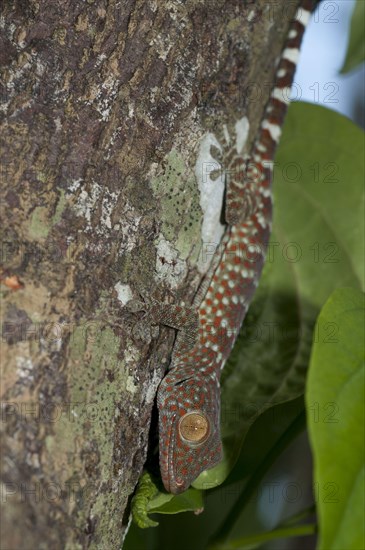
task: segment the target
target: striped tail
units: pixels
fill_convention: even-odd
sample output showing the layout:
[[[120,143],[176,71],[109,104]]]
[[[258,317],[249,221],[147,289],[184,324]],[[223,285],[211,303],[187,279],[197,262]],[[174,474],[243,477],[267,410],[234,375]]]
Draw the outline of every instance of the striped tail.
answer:
[[[263,187],[264,191],[271,186],[275,151],[281,136],[281,132],[290,98],[291,89],[299,56],[299,50],[305,29],[315,6],[319,0],[303,0],[291,24],[280,58],[277,69],[273,88],[265,110],[263,119],[247,165],[244,171],[242,157],[237,156],[232,161],[226,199],[226,220],[229,225],[233,225],[252,216],[257,204],[256,198],[258,188]]]

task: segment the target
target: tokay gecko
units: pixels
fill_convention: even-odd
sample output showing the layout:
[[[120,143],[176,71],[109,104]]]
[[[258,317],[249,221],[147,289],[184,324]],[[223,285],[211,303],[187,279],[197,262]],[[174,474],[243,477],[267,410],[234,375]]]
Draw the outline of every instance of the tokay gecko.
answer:
[[[264,263],[266,248],[270,236],[272,212],[272,198],[271,187],[274,153],[280,137],[303,34],[316,0],[302,0],[292,23],[277,67],[274,85],[249,159],[242,157],[229,143],[225,132],[221,142],[224,171],[226,182],[225,221],[227,226],[221,243],[190,307],[153,303],[152,309],[153,316],[162,323],[179,329],[169,370],[159,386],[157,397],[159,416],[159,457],[162,480],[167,491],[173,493],[179,493],[186,490],[202,471],[213,467],[221,461],[223,452],[220,431],[220,373],[232,349],[258,283]],[[255,250],[254,255],[248,254],[248,250]]]

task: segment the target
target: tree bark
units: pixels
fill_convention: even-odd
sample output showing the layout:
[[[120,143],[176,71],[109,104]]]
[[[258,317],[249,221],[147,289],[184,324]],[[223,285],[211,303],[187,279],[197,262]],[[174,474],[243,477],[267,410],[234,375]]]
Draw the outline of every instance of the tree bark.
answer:
[[[274,75],[274,65],[298,2],[251,0],[180,1],[126,0],[119,2],[16,1],[3,3],[1,36],[2,90],[2,330],[2,547],[7,549],[120,548],[128,524],[130,499],[145,462],[155,393],[169,361],[175,333],[172,329],[154,327],[143,311],[134,311],[127,302],[131,299],[144,300],[147,295],[166,302],[190,301],[208,264],[202,256],[210,230],[202,233],[202,216],[209,226],[209,209],[204,205],[198,172],[211,157],[200,146],[208,131],[217,133],[224,123],[234,135],[234,123],[246,115],[250,123],[247,150],[253,142]],[[208,242],[216,243],[215,227]]]

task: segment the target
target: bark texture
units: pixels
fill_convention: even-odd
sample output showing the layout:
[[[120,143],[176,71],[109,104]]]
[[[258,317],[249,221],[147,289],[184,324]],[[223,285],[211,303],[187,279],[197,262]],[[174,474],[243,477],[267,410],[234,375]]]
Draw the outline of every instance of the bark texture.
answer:
[[[2,547],[7,549],[120,548],[128,523],[130,499],[146,458],[154,396],[171,354],[175,331],[153,326],[143,312],[134,312],[127,301],[150,296],[165,301],[191,300],[206,266],[201,253],[209,231],[202,234],[202,218],[211,216],[197,181],[204,162],[210,162],[210,153],[200,146],[208,131],[215,132],[225,123],[233,134],[236,122],[246,116],[250,123],[247,151],[254,138],[273,79],[275,61],[298,2],[251,0],[158,0],[88,1],[17,0],[2,3],[0,56],[2,68],[1,178],[2,196],[2,363],[1,386],[2,412]],[[217,238],[213,226],[211,243]]]

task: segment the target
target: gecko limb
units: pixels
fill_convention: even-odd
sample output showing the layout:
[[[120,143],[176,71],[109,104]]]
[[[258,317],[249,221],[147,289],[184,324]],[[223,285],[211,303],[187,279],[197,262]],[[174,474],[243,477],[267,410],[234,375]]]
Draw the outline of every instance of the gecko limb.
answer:
[[[183,304],[179,305],[173,304],[167,304],[153,300],[151,303],[149,310],[149,314],[153,322],[165,325],[176,329],[180,331],[179,336],[182,345],[187,348],[192,348],[196,343],[199,331],[199,315],[197,309]]]

